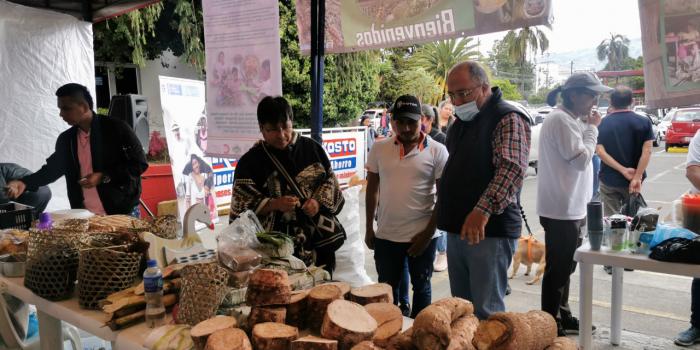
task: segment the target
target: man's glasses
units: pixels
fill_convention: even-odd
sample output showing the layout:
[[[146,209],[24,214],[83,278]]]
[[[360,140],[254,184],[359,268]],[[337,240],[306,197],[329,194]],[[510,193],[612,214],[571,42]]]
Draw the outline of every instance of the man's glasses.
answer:
[[[463,99],[468,97],[479,87],[477,87],[470,89],[466,89],[453,92],[449,92],[447,93],[450,98],[454,101],[456,99]]]

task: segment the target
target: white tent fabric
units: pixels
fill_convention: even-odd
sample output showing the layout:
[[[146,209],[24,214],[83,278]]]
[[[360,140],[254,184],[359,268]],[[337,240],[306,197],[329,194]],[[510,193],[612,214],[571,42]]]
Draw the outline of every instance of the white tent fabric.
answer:
[[[57,136],[69,127],[60,117],[56,102],[55,92],[61,85],[71,82],[85,84],[94,94],[95,84],[92,23],[80,21],[71,16],[50,11],[26,7],[0,0],[0,76],[3,80],[0,84],[0,122],[0,162],[13,162],[33,171],[37,171],[53,151]],[[62,177],[51,186],[53,197],[46,210],[69,209],[65,181]]]

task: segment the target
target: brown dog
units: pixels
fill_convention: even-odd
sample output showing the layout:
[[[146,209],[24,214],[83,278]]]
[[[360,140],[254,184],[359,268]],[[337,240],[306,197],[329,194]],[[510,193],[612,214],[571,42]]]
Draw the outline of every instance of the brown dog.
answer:
[[[510,277],[511,279],[516,275],[521,263],[527,266],[525,276],[530,275],[532,264],[537,262],[538,266],[534,279],[526,283],[529,285],[536,283],[540,280],[545,270],[545,244],[535,239],[534,235],[533,235],[519,237],[518,246],[513,258],[513,270]]]

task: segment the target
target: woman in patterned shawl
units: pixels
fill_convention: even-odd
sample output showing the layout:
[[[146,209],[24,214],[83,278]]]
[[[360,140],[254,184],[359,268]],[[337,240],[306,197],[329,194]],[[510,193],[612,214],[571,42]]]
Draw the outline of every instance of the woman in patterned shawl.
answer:
[[[325,265],[325,269],[332,273],[335,266],[335,255],[333,251],[318,250],[314,252],[300,225],[305,220],[319,213],[337,215],[342,208],[344,201],[337,179],[331,168],[330,162],[321,145],[309,138],[301,136],[294,131],[292,126],[293,114],[291,107],[283,97],[273,97],[267,96],[260,101],[257,110],[257,118],[263,138],[241,157],[236,167],[231,204],[230,221],[235,220],[244,210],[251,210],[255,212],[266,230],[286,233],[295,241],[295,255],[309,265],[314,262],[317,266]],[[307,200],[302,202],[267,155],[265,149],[275,156],[298,185]]]

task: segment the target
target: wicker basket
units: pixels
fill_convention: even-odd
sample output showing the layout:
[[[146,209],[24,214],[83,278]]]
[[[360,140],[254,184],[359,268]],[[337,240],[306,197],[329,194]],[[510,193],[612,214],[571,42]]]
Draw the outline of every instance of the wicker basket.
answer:
[[[142,254],[135,252],[128,252],[128,245],[113,245],[118,235],[113,233],[100,233],[82,237],[79,254],[78,285],[79,304],[82,308],[91,309],[97,309],[99,301],[111,294],[131,287],[139,272]]]
[[[74,291],[79,258],[78,249],[78,240],[81,234],[80,232],[53,229],[55,230],[32,230],[29,235],[28,248],[24,285],[38,296],[54,301],[70,298]]]
[[[202,321],[210,318],[214,316],[224,297],[228,291],[227,283],[228,279],[228,272],[216,262],[189,265],[183,268],[181,272],[182,280],[182,286],[180,294],[179,308],[177,322],[188,324],[193,326]]]
[[[155,217],[150,224],[151,225],[150,232],[157,236],[161,238],[168,239],[176,239],[179,228],[177,217],[173,215],[164,215]]]

